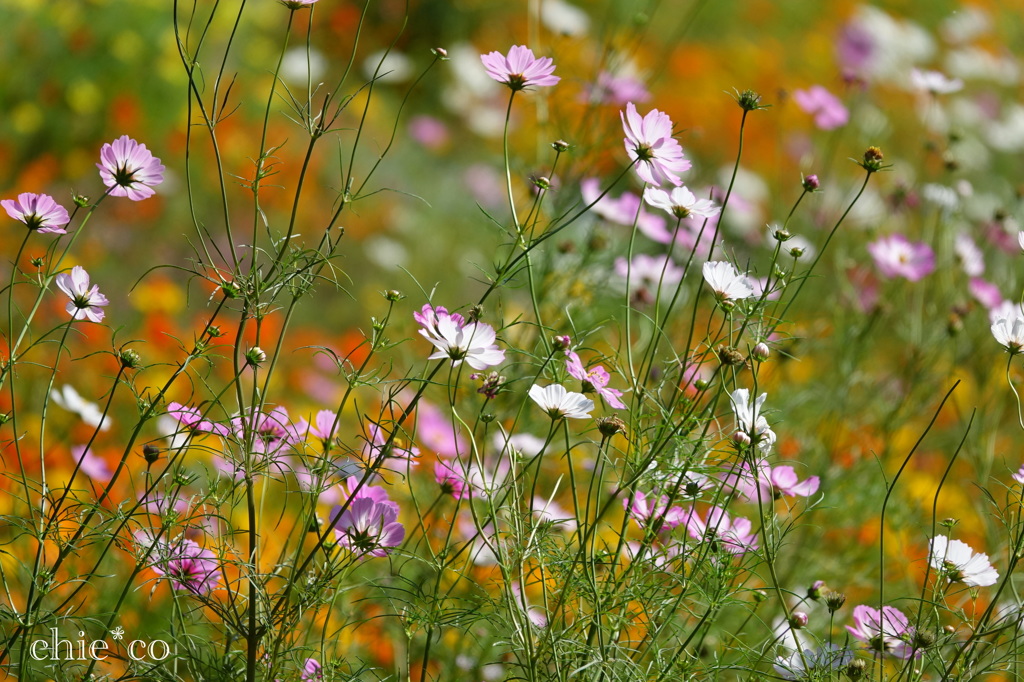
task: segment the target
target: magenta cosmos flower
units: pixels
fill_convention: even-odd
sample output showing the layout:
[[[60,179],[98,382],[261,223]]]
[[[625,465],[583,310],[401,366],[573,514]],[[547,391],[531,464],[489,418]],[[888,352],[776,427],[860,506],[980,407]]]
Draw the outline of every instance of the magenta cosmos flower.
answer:
[[[18,195],[16,200],[2,200],[0,204],[11,218],[23,222],[30,230],[42,233],[67,234],[65,228],[70,219],[67,210],[48,195],[44,194],[23,193]]]
[[[550,57],[536,58],[530,48],[516,45],[511,47],[507,56],[496,51],[480,56],[481,60],[489,76],[495,80],[505,84],[515,92],[530,86],[552,86],[560,82],[560,77],[552,75],[555,67]]]
[[[880,272],[887,277],[903,277],[911,281],[917,281],[935,270],[935,256],[930,246],[923,242],[911,242],[901,234],[895,234],[868,244],[867,248]]]
[[[706,517],[702,519],[695,509],[691,509],[685,521],[688,532],[693,539],[711,543],[712,551],[722,551],[732,554],[741,554],[757,548],[756,534],[752,530],[752,523],[746,518],[731,518],[725,510],[714,506],[709,509]]]
[[[101,322],[106,314],[100,307],[110,304],[105,296],[99,292],[98,285],[90,285],[90,278],[86,270],[80,266],[75,266],[70,273],[60,273],[55,280],[56,285],[72,300],[66,305],[66,310],[75,320],[86,318],[93,322]]]
[[[772,467],[762,460],[760,464],[757,479],[753,476],[749,465],[743,464],[738,472],[725,476],[725,483],[734,489],[747,500],[754,501],[760,500],[767,501],[787,496],[807,497],[818,491],[820,479],[816,476],[809,477],[803,481],[799,480],[792,466],[786,465]]]
[[[681,146],[672,136],[673,124],[669,116],[655,109],[641,118],[633,102],[626,104],[626,113],[620,112],[620,116],[626,136],[624,140],[626,149],[638,175],[646,182],[656,186],[660,186],[669,183],[678,186],[683,182],[677,174],[690,169],[691,163],[684,158]]]
[[[170,402],[167,407],[168,414],[173,417],[190,432],[210,433],[225,437],[229,435],[229,429],[224,425],[215,423],[203,417],[203,413],[197,408],[186,406],[177,402]]]
[[[881,612],[869,606],[861,605],[854,608],[853,614],[854,626],[846,626],[847,630],[857,639],[868,644],[869,648],[877,654],[885,655],[900,659],[917,658],[921,657],[921,650],[913,647],[910,641],[913,636],[913,629],[909,627],[908,618],[895,607],[885,606]]]
[[[657,497],[653,495],[649,499],[645,493],[637,491],[630,502],[629,498],[623,499],[623,507],[642,529],[650,525],[657,532],[670,531],[686,520],[687,512],[679,506],[668,507],[668,497],[664,495]]]
[[[814,123],[820,130],[831,130],[845,125],[849,119],[849,112],[839,99],[822,86],[816,85],[807,90],[797,90],[793,92],[793,99],[803,111],[814,116]]]
[[[208,593],[220,583],[219,564],[213,552],[203,548],[193,541],[184,538],[171,545],[157,546],[158,559],[151,565],[155,572],[169,579],[173,589],[187,591],[198,594]]]
[[[420,312],[414,314],[414,318],[423,328],[419,332],[438,349],[428,359],[451,358],[453,368],[465,361],[474,369],[481,370],[487,367],[497,365],[504,361],[504,351],[499,349],[495,343],[496,333],[491,326],[481,322],[467,323],[460,314],[451,314],[443,307],[439,306],[435,308],[428,304],[423,306]]]
[[[608,387],[610,376],[603,366],[599,365],[589,370],[584,367],[578,355],[571,351],[566,351],[567,358],[566,367],[569,374],[581,382],[583,393],[597,392],[612,407],[616,409],[623,409],[627,406],[620,399],[622,392]]]
[[[404,526],[396,520],[400,509],[397,503],[389,500],[387,493],[383,488],[365,485],[353,495],[350,491],[355,491],[359,483],[357,477],[350,477],[347,482],[350,502],[348,508],[338,516],[342,507],[335,507],[331,513],[331,518],[339,517],[335,527],[335,533],[338,543],[357,555],[386,556],[391,548],[400,545],[405,536]]]
[[[125,196],[134,201],[146,199],[155,193],[153,186],[160,184],[163,180],[164,167],[159,158],[154,157],[145,144],[141,144],[124,134],[112,143],[104,144],[100,151],[101,163],[96,164],[105,185],[110,188],[110,196]]]

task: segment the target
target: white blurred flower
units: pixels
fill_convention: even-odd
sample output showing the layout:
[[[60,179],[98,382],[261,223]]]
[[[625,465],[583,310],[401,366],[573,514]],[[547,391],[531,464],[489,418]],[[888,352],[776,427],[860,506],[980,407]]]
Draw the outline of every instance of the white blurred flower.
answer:
[[[311,47],[307,55],[307,49],[303,46],[288,49],[283,55],[279,74],[281,79],[289,84],[303,85],[310,81],[314,86],[319,83],[326,69],[327,63],[326,59],[321,52]]]
[[[87,401],[70,385],[65,384],[59,391],[55,389],[50,391],[50,398],[59,406],[78,415],[88,426],[97,427],[102,431],[108,430],[112,423],[109,417],[104,418],[102,410],[94,403]]]
[[[971,277],[977,277],[983,274],[985,270],[984,256],[982,252],[971,238],[966,232],[959,232],[954,239],[954,251],[959,262],[962,268],[967,275]]]
[[[540,0],[539,15],[541,21],[547,29],[554,33],[575,37],[586,35],[590,25],[589,15],[582,9],[563,0]]]
[[[397,83],[405,81],[412,75],[413,67],[412,61],[402,52],[381,50],[368,56],[363,64],[363,74],[368,79],[372,79],[376,76],[378,81],[388,83]]]
[[[958,78],[950,78],[941,72],[932,70],[922,70],[915,68],[910,71],[910,82],[913,88],[919,90],[926,91],[934,95],[948,94],[960,91],[963,87],[963,81]]]

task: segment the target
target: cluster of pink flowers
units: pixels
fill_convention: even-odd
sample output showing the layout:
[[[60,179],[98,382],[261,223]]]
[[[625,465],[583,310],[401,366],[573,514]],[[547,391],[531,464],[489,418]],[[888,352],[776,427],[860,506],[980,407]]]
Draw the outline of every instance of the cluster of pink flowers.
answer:
[[[712,505],[702,517],[695,506],[688,509],[678,506],[668,507],[668,496],[662,495],[656,499],[650,499],[643,492],[637,491],[631,499],[623,499],[623,505],[629,515],[643,528],[651,527],[658,533],[667,533],[679,525],[684,525],[689,536],[696,541],[709,543],[713,551],[723,551],[729,554],[740,555],[759,547],[750,519],[730,516],[726,510]]]

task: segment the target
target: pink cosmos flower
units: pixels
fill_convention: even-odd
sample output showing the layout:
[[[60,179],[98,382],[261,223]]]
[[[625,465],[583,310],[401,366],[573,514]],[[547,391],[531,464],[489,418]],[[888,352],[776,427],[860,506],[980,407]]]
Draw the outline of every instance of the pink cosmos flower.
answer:
[[[1018,483],[1024,485],[1024,465],[1023,464],[1019,470],[1016,473],[1012,474],[1012,478]]]
[[[624,192],[617,200],[606,195],[599,199],[601,193],[598,178],[589,178],[581,181],[581,192],[585,203],[591,206],[591,211],[611,222],[629,227],[635,223],[641,232],[656,242],[666,244],[672,241],[672,232],[666,229],[666,222],[661,216],[650,213],[643,208],[640,196],[628,191]]]
[[[67,210],[48,195],[44,194],[23,193],[18,195],[16,200],[2,200],[0,204],[11,218],[22,222],[31,230],[43,233],[66,234],[65,227],[70,220]]]
[[[597,392],[613,409],[625,409],[626,405],[620,400],[622,392],[608,387],[610,376],[603,366],[599,365],[589,370],[584,367],[578,355],[571,351],[566,351],[567,358],[566,367],[569,374],[581,382],[583,393]]]
[[[173,589],[187,591],[197,594],[206,594],[215,588],[220,582],[219,563],[213,552],[202,547],[192,540],[181,539],[171,544],[160,544],[154,551],[158,557],[152,565],[153,571],[169,579]]]
[[[163,173],[165,169],[159,158],[154,157],[145,144],[141,144],[125,135],[110,143],[104,144],[100,151],[101,163],[96,164],[105,185],[110,188],[109,194],[113,196],[125,196],[134,201],[146,199],[155,193],[154,186],[163,182]]]
[[[300,419],[293,427],[295,433],[300,440],[308,434],[316,438],[325,450],[329,450],[333,442],[338,424],[335,410],[320,410],[315,417],[314,421],[311,425],[306,419]]]
[[[224,425],[215,423],[203,418],[202,412],[197,408],[186,406],[176,402],[172,402],[168,404],[167,411],[169,415],[177,419],[180,424],[190,431],[197,432],[211,433],[225,437],[229,435],[229,429]]]
[[[552,86],[560,82],[560,77],[552,75],[555,68],[552,59],[548,57],[536,58],[531,49],[524,46],[511,46],[507,57],[496,51],[481,56],[481,60],[488,74],[492,79],[505,84],[515,92],[530,86]]]
[[[881,612],[869,606],[861,605],[854,608],[853,614],[854,626],[846,626],[847,630],[857,639],[868,644],[869,648],[876,653],[901,659],[920,658],[922,652],[911,645],[910,641],[913,636],[913,631],[906,616],[895,607],[884,606]]]
[[[713,505],[708,511],[706,518],[701,518],[695,509],[691,509],[685,520],[686,527],[690,536],[696,540],[712,543],[712,549],[739,555],[757,548],[758,544],[750,521],[745,518],[731,518],[726,511]]]
[[[415,466],[419,464],[418,458],[420,454],[419,448],[407,442],[399,436],[392,438],[392,434],[374,422],[370,422],[364,436],[365,442],[363,449],[363,456],[368,462],[375,463],[380,459],[387,458],[403,460],[411,466]],[[384,449],[390,439],[391,445]]]
[[[998,286],[979,277],[973,277],[969,280],[968,289],[972,296],[988,310],[994,310],[998,308],[1002,305],[1004,300]]]
[[[76,462],[80,462],[80,470],[88,476],[91,480],[107,483],[111,478],[113,473],[105,460],[93,454],[92,451],[81,445],[71,446],[71,455]]]
[[[831,130],[845,125],[849,119],[849,112],[839,99],[822,86],[816,85],[807,90],[797,90],[793,92],[793,99],[804,112],[814,115],[814,123],[820,130]]]
[[[232,427],[235,434],[242,443],[246,441],[246,426],[252,433],[252,445],[254,453],[271,455],[281,450],[285,447],[297,443],[301,438],[291,423],[287,410],[281,406],[277,406],[268,413],[260,412],[246,414],[245,418],[237,416],[232,419]]]
[[[353,495],[351,491],[355,491],[359,482],[357,478],[351,477],[347,481],[350,502],[349,507],[342,512],[335,525],[335,533],[338,543],[357,555],[386,556],[391,548],[400,545],[405,535],[404,526],[396,520],[400,509],[395,502],[389,500],[386,492],[383,488],[365,485]],[[338,516],[341,507],[335,507],[330,514],[332,519]]]
[[[310,7],[319,0],[281,0],[281,3],[286,7],[292,10],[297,10]]]
[[[416,437],[418,441],[430,450],[442,456],[454,457],[469,450],[463,436],[454,423],[453,419],[444,415],[440,409],[431,403],[422,400],[418,403],[416,418]]]
[[[690,169],[691,163],[685,159],[680,144],[672,136],[673,123],[667,115],[656,109],[652,110],[643,118],[639,115],[633,103],[629,102],[626,106],[626,113],[620,112],[620,116],[626,136],[624,140],[626,149],[637,173],[644,182],[659,186],[669,183],[678,186],[683,182],[677,174]]]
[[[589,89],[589,94],[584,98],[588,101],[621,106],[629,102],[647,102],[650,98],[650,93],[646,88],[642,81],[627,75],[617,76],[603,70],[598,76],[597,81]]]
[[[324,678],[321,665],[317,659],[311,658],[307,658],[304,663],[303,671],[300,677],[300,682],[324,680]],[[316,0],[312,0],[314,3]]]
[[[456,500],[468,498],[470,495],[470,487],[466,480],[465,476],[459,471],[459,466],[457,463],[439,459],[434,466],[435,482],[440,486],[442,494],[451,494]]]
[[[881,274],[887,277],[903,277],[911,281],[917,281],[935,270],[935,256],[930,246],[923,242],[911,242],[900,233],[878,239],[866,246]]]
[[[100,308],[109,304],[108,299],[99,292],[98,285],[90,285],[90,277],[86,270],[80,266],[75,266],[70,273],[60,273],[55,279],[56,284],[71,300],[66,307],[66,311],[76,320],[86,318],[91,321],[98,323],[104,319],[105,312]]]
[[[623,507],[642,529],[649,525],[657,532],[668,532],[686,521],[687,511],[678,506],[668,507],[668,497],[664,495],[657,497],[648,498],[644,492],[636,491],[631,502],[629,498],[623,498]]]
[[[725,476],[725,483],[733,488],[746,499],[752,501],[768,501],[786,496],[808,497],[818,491],[819,479],[816,475],[800,482],[793,467],[788,465],[772,467],[762,460],[759,464],[757,479],[753,476],[750,466],[745,463],[741,466],[739,471]]]
[[[631,297],[636,303],[645,304],[654,302],[658,291],[669,291],[682,280],[685,271],[674,263],[668,255],[651,256],[644,254],[636,254],[631,262],[627,263],[626,259],[621,257],[616,259],[614,266],[616,273],[624,282],[628,277]]]
[[[504,350],[500,350],[495,343],[496,334],[492,326],[479,322],[467,323],[460,314],[449,314],[445,308],[440,306],[435,308],[427,304],[418,313],[414,313],[414,318],[423,328],[419,333],[439,349],[427,359],[437,359],[448,358],[452,360],[452,368],[465,361],[474,369],[481,370],[487,367],[497,365],[504,361]]]

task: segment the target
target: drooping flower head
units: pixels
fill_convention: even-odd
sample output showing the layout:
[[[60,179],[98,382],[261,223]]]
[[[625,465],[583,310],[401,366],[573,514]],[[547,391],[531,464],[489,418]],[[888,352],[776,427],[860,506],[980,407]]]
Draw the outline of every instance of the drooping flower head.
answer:
[[[350,501],[349,506],[342,512],[335,525],[335,535],[339,545],[347,548],[356,555],[386,556],[391,548],[399,546],[406,535],[404,526],[396,520],[400,509],[395,502],[389,500],[385,489],[373,486],[365,485],[356,492],[359,482],[357,478],[351,477],[347,481]],[[341,506],[333,508],[331,518],[338,517]]]
[[[955,539],[951,540],[941,534],[931,539],[930,546],[929,562],[932,567],[951,582],[960,582],[970,587],[992,586],[999,580],[999,574],[989,561],[987,554],[975,554],[972,548],[964,542]]]
[[[96,164],[105,185],[110,188],[109,194],[113,196],[125,196],[134,201],[145,199],[156,193],[153,187],[163,182],[163,173],[165,169],[159,158],[154,157],[145,144],[141,144],[125,135],[112,142],[104,144],[100,151],[101,163]]]
[[[603,366],[599,365],[589,370],[584,367],[578,355],[572,351],[566,351],[567,358],[566,367],[569,374],[581,382],[583,393],[596,392],[605,399],[610,406],[616,409],[623,409],[627,406],[620,400],[622,392],[608,387],[610,376]]]
[[[0,204],[11,218],[22,222],[31,230],[43,233],[66,234],[65,227],[70,220],[67,210],[48,195],[44,194],[23,193],[18,195],[16,200],[2,200]]]
[[[677,174],[690,169],[691,163],[685,159],[680,144],[672,136],[673,123],[668,115],[656,109],[641,117],[633,103],[628,102],[624,113],[620,112],[625,134],[625,147],[637,173],[642,180],[657,187],[669,183],[678,186],[683,183]]]
[[[535,402],[553,419],[569,418],[582,419],[590,417],[590,411],[594,409],[594,403],[581,394],[567,391],[564,387],[558,384],[554,384],[544,387],[534,384],[529,391],[529,397]]]
[[[105,313],[101,307],[109,304],[108,300],[103,294],[99,292],[98,285],[90,285],[90,277],[86,270],[80,266],[75,266],[70,273],[60,273],[55,279],[56,285],[71,299],[66,307],[66,311],[76,320],[85,318],[93,322],[100,322],[104,319]]]
[[[560,77],[552,75],[555,68],[552,59],[548,57],[536,58],[530,48],[516,45],[511,47],[507,56],[495,51],[481,56],[481,60],[488,74],[492,79],[505,84],[515,92],[531,86],[552,86],[560,82]]]
[[[434,345],[438,350],[427,359],[451,358],[453,368],[465,361],[474,369],[481,370],[487,367],[497,365],[504,361],[504,350],[497,348],[495,331],[489,324],[478,322],[467,323],[460,314],[449,314],[445,308],[440,306],[435,308],[427,304],[418,313],[414,313],[414,319],[423,327],[419,333]]]
[[[849,119],[849,113],[847,109],[839,99],[822,86],[816,85],[807,90],[794,90],[793,99],[803,111],[814,116],[814,123],[820,130],[831,130],[845,125]]]
[[[923,242],[911,242],[901,234],[896,234],[880,239],[867,245],[868,250],[880,272],[887,277],[903,277],[911,281],[917,281],[935,270],[935,256],[930,246]]]
[[[856,606],[853,612],[854,625],[845,627],[855,638],[868,644],[869,648],[877,654],[890,656],[898,659],[920,658],[922,651],[912,645],[913,631],[906,616],[896,608],[884,605],[881,612],[867,605]]]
[[[750,400],[750,394],[748,389],[736,389],[730,396],[730,402],[736,418],[737,430],[749,436],[752,442],[763,452],[770,451],[776,440],[776,435],[771,429],[765,418],[761,413],[761,408],[767,397],[767,393],[762,393],[752,404]]]

